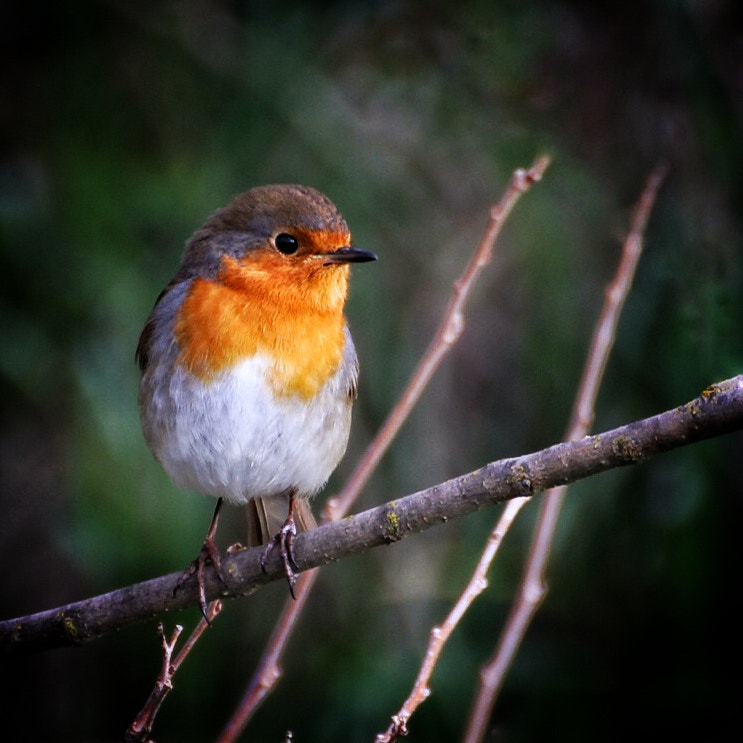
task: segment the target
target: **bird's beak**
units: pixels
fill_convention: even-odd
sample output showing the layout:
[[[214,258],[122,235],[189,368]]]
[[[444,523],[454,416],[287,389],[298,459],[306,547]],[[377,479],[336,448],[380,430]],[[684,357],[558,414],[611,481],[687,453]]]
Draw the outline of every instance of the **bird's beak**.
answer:
[[[324,261],[324,265],[368,262],[373,261],[378,259],[377,255],[371,252],[351,247],[342,247],[332,252],[323,254]]]

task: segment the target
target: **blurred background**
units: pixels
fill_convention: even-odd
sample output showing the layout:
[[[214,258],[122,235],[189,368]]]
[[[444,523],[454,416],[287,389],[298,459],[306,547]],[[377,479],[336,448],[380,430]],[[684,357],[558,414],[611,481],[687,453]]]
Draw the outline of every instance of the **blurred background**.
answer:
[[[380,262],[355,269],[348,312],[362,363],[361,390],[348,454],[327,490],[337,491],[404,385],[513,170],[549,153],[553,162],[544,180],[521,200],[468,307],[466,331],[364,493],[358,511],[499,459],[550,445],[562,437],[593,325],[635,202],[652,167],[664,160],[671,168],[647,232],[647,244],[596,411],[599,431],[685,403],[708,384],[741,372],[743,301],[743,11],[735,0],[433,2],[65,1],[39,6],[10,1],[0,9],[0,423],[0,617],[7,618],[52,607],[185,567],[199,549],[214,502],[174,488],[144,446],[137,415],[134,351],[143,320],[178,264],[183,243],[208,215],[240,191],[265,182],[301,182],[324,190],[346,215],[357,245],[378,253]],[[642,734],[709,741],[730,740],[740,696],[739,575],[743,436],[737,433],[572,487],[549,570],[549,593],[512,669],[493,716],[490,741],[614,741]],[[284,663],[285,676],[243,739],[278,742],[291,729],[297,741],[371,741],[408,694],[434,623],[441,621],[469,575],[499,511],[492,508],[390,547],[325,568]],[[85,646],[1,664],[0,697],[4,733],[16,741],[106,741],[119,739],[151,690],[161,659],[153,622]],[[228,607],[180,672],[154,729],[158,741],[213,740],[241,695],[288,591],[277,583]],[[433,679],[433,694],[411,721],[411,741],[459,740],[481,667],[496,643],[521,573],[536,501],[504,544],[488,589],[458,628]],[[242,513],[229,508],[221,524],[223,545],[241,535]],[[194,626],[196,610],[165,619]]]

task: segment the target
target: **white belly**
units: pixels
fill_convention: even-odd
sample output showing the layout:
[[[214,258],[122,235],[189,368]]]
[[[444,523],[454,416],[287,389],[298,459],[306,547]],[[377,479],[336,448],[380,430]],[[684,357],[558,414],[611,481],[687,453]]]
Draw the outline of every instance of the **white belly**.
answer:
[[[352,401],[348,394],[349,370],[341,367],[309,402],[298,396],[276,396],[265,379],[270,360],[260,355],[239,363],[207,383],[196,379],[179,366],[173,367],[171,375],[161,374],[162,370],[147,371],[139,396],[146,438],[155,455],[177,486],[244,504],[252,498],[271,496],[294,489],[302,496],[314,495],[325,483],[345,451],[349,434]]]

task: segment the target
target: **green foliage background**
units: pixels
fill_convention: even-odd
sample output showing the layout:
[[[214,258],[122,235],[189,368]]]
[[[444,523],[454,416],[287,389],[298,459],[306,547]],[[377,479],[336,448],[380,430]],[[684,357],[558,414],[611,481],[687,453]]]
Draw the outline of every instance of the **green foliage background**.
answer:
[[[0,611],[4,618],[37,611],[182,568],[197,552],[214,502],[175,490],[148,453],[139,431],[133,354],[140,329],[158,292],[175,270],[184,240],[235,193],[264,182],[303,182],[325,191],[343,210],[358,245],[379,253],[380,262],[356,269],[348,311],[362,362],[361,390],[349,453],[328,490],[336,489],[386,414],[430,337],[451,288],[512,171],[546,152],[554,159],[546,179],[519,204],[500,243],[498,257],[472,298],[465,334],[367,489],[361,509],[501,458],[549,445],[562,435],[593,324],[635,201],[651,168],[662,159],[672,166],[647,235],[647,246],[596,412],[599,430],[683,403],[709,383],[741,372],[743,286],[743,57],[740,53],[741,6],[733,0],[620,2],[282,2],[66,0],[42,7],[10,1],[0,11],[0,289]],[[674,453],[644,466],[605,475],[572,488],[549,573],[549,594],[512,670],[492,721],[492,741],[624,740],[642,734],[685,740],[700,725],[706,741],[727,740],[738,727],[740,633],[735,623],[739,577],[743,439],[739,434]],[[326,568],[287,658],[281,685],[258,714],[245,740],[278,741],[292,729],[295,741],[371,741],[408,693],[432,625],[441,620],[472,568],[497,512],[488,510],[398,545]],[[119,739],[149,692],[160,662],[154,623],[84,647],[3,664],[0,686],[3,731],[16,741],[102,741]],[[276,584],[230,605],[180,673],[154,732],[158,741],[213,740],[246,685],[287,590]],[[486,593],[457,631],[433,680],[433,694],[412,721],[410,741],[448,741],[460,738],[481,665],[494,646],[520,574],[533,513],[509,536]],[[222,539],[239,538],[242,521],[234,509]],[[192,627],[196,612],[165,618]]]

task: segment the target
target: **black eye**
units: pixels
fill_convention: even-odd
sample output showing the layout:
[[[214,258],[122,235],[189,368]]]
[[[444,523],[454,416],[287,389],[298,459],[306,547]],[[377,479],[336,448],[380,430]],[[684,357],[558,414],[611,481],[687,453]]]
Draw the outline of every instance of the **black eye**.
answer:
[[[297,251],[299,246],[298,241],[293,235],[286,233],[281,233],[276,236],[274,241],[277,248],[282,254],[289,255],[294,253]]]

